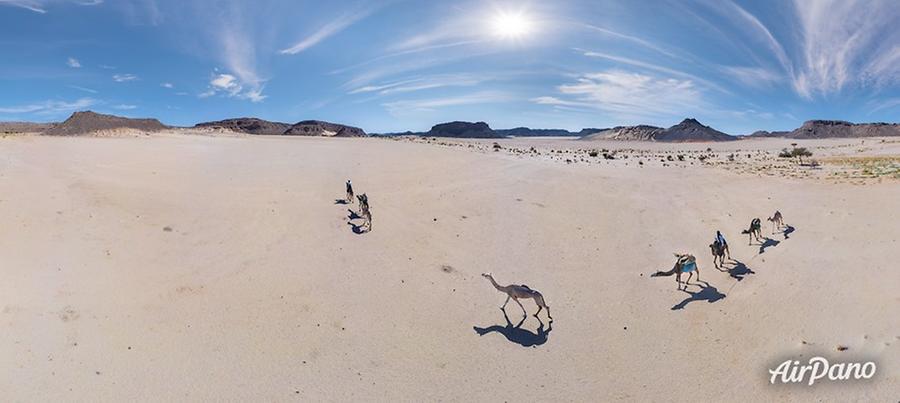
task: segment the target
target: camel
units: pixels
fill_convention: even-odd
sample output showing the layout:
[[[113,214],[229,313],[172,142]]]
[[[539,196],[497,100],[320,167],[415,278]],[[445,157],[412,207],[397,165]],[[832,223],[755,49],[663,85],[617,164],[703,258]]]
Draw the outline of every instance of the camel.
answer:
[[[363,227],[365,227],[367,231],[371,231],[372,227],[372,218],[368,201],[367,197],[368,196],[364,193],[357,196],[359,202],[360,208],[360,212],[359,216],[363,218],[364,222]]]
[[[669,272],[658,271],[650,276],[653,277],[676,275],[677,290],[681,290],[681,282],[680,280],[682,273],[687,272],[689,275],[685,283],[685,291],[695,270],[697,273],[697,280],[700,281],[700,270],[696,263],[696,259],[693,255],[681,253],[673,253],[677,259],[675,264]]]
[[[767,218],[767,220],[773,223],[773,229],[772,233],[775,234],[776,232],[776,226],[778,230],[784,227],[783,217],[780,211],[775,211],[774,215],[771,217]]]
[[[527,317],[527,311],[518,299],[533,299],[538,307],[538,311],[533,315],[537,318],[542,309],[546,309],[548,318],[552,320],[549,307],[546,303],[541,293],[532,289],[526,285],[522,285],[512,284],[504,286],[499,285],[493,278],[491,273],[483,273],[482,276],[488,279],[497,290],[503,293],[507,294],[507,299],[501,308],[505,313],[505,308],[510,299],[514,300],[520,307]]]
[[[724,267],[725,261],[725,252],[728,245],[721,243],[718,239],[711,244],[709,246],[714,259],[713,259],[715,267],[718,269]]]
[[[346,185],[346,200],[347,202],[352,204],[354,201],[354,192],[352,186],[351,180],[347,180]]]
[[[749,229],[742,231],[742,234],[749,234],[748,245],[752,245],[752,240],[755,238],[758,242],[762,242],[761,227],[761,220],[758,218],[754,218],[751,222]]]

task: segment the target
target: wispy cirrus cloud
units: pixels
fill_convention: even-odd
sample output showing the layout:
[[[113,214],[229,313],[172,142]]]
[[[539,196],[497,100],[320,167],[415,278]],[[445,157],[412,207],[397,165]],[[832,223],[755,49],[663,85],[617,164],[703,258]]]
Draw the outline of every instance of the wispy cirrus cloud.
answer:
[[[54,3],[62,3],[67,2],[84,6],[93,6],[102,4],[104,0],[0,0],[0,6],[11,6],[26,9],[37,13],[44,14],[48,12],[48,7]]]
[[[98,93],[98,91],[90,88],[74,85],[68,85],[69,89],[70,88],[76,89],[81,91],[90,93],[94,94]]]
[[[175,85],[169,82],[164,82],[159,85],[164,88],[173,89]]]
[[[721,66],[720,70],[732,78],[748,87],[764,88],[768,88],[784,79],[782,75],[762,67],[736,66]]]
[[[123,82],[128,82],[138,80],[138,76],[137,76],[133,74],[116,74],[112,76],[112,79],[116,82],[122,83]]]
[[[280,50],[279,53],[285,55],[293,55],[304,51],[314,46],[330,37],[339,33],[359,21],[373,13],[376,9],[372,7],[357,10],[344,14],[325,24],[313,33],[287,48]]]
[[[575,82],[558,86],[559,95],[536,97],[531,100],[538,104],[595,109],[604,112],[619,120],[640,119],[656,119],[662,117],[682,117],[691,112],[699,110],[705,105],[700,89],[690,80],[660,77],[614,69],[600,72],[583,74]]]
[[[67,64],[69,67],[76,68],[80,68],[81,66],[80,62],[76,59],[72,57],[69,57],[67,60]]]
[[[113,105],[112,108],[119,110],[132,110],[137,108],[137,105],[127,104],[116,104],[118,105]]]
[[[391,115],[400,116],[410,114],[435,111],[442,108],[457,106],[479,104],[488,104],[506,102],[515,99],[507,93],[492,91],[483,91],[470,94],[435,98],[402,100],[398,101],[389,102],[382,104]]]
[[[81,98],[74,101],[49,100],[40,102],[22,105],[4,107],[0,107],[0,114],[15,115],[25,114],[48,115],[55,115],[65,113],[70,113],[77,110],[86,108],[96,104],[97,100],[90,98]]]

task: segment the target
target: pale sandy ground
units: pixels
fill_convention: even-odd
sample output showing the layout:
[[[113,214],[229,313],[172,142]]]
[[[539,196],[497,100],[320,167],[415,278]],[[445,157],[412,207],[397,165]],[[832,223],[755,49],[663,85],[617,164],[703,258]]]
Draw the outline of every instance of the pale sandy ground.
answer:
[[[713,167],[568,163],[507,153],[376,139],[267,138],[162,135],[148,138],[72,138],[12,137],[0,140],[0,391],[3,401],[156,401],[179,400],[269,401],[895,401],[900,395],[900,184],[891,181],[866,186],[744,174]],[[806,360],[817,353],[839,361],[877,360],[875,380],[800,386],[768,385],[768,369],[787,358]],[[518,332],[477,334],[473,328],[507,325],[498,307],[505,299],[478,273],[492,271],[500,283],[523,282],[544,293],[556,319],[544,340],[535,334],[539,322],[530,316]],[[677,291],[673,277],[649,278],[650,272],[671,267],[675,250],[697,253],[703,279],[716,289]],[[754,216],[764,218],[778,208],[795,231],[761,252],[739,233]],[[335,204],[348,177],[370,197],[375,224],[372,233],[355,234],[348,223],[348,206]],[[753,271],[740,281],[713,268],[707,246],[718,228],[730,239],[733,255]],[[517,305],[507,309],[514,323],[522,317]],[[526,147],[529,140],[504,141]]]

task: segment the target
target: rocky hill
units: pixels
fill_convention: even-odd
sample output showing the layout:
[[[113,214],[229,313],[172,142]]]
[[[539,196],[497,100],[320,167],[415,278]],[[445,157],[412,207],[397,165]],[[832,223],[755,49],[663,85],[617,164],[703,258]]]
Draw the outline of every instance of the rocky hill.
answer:
[[[101,114],[90,111],[75,112],[65,121],[54,126],[44,132],[45,135],[64,136],[68,136],[85,135],[101,131],[105,131],[123,129],[131,129],[143,132],[154,132],[163,130],[169,128],[155,119],[134,119],[111,115]]]
[[[307,120],[296,123],[283,132],[284,135],[318,136],[337,137],[362,137],[366,136],[366,132],[359,128],[321,121],[311,120]]]
[[[292,125],[285,123],[268,121],[256,118],[243,117],[243,118],[226,119],[218,121],[198,123],[194,127],[203,128],[211,128],[227,130],[242,133],[261,135],[280,135],[285,133]]]
[[[494,131],[499,135],[505,137],[509,136],[516,137],[549,137],[572,136],[577,136],[580,134],[562,129],[533,129],[526,127],[516,127],[518,128],[506,129],[495,129]]]
[[[681,142],[731,141],[737,138],[704,125],[691,117],[678,124],[665,129],[659,127],[646,125],[628,126],[621,126],[608,129],[583,137],[586,140],[619,140],[642,141]]]

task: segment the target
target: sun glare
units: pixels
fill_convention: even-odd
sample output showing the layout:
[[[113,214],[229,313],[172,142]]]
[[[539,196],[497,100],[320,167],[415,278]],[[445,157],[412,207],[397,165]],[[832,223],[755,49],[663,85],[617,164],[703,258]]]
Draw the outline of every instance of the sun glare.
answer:
[[[493,30],[495,35],[502,38],[511,39],[515,39],[520,38],[528,34],[532,28],[532,23],[524,14],[500,13],[493,18]]]

